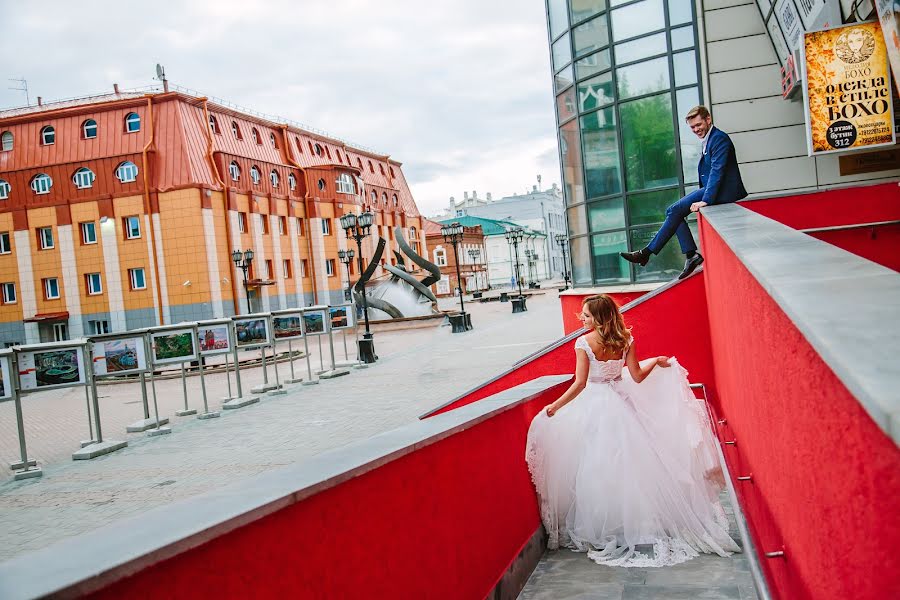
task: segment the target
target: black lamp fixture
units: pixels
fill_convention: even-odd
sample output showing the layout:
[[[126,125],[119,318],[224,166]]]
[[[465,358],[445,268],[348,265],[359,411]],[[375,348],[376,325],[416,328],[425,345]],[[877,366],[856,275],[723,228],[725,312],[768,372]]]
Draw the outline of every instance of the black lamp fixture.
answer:
[[[441,233],[444,238],[445,242],[452,244],[454,251],[456,265],[457,283],[457,288],[459,296],[461,317],[464,325],[463,331],[471,328],[464,308],[463,291],[460,272],[460,267],[458,251],[458,245],[462,239],[464,234],[464,228],[460,223],[456,222],[441,227]],[[455,328],[454,333],[460,330]]]
[[[476,274],[476,288],[480,290],[481,286],[478,284],[477,271],[476,266],[480,257],[481,251],[479,248],[471,248],[467,250],[472,262],[473,270]]]
[[[369,210],[358,215],[354,213],[347,213],[340,217],[339,221],[341,226],[345,231],[348,239],[352,238],[356,241],[358,266],[361,278],[363,273],[363,265],[361,240],[369,236],[371,227],[374,221],[374,216]],[[358,341],[360,359],[367,363],[373,363],[378,359],[374,351],[374,340],[370,331],[365,283],[361,285],[362,290],[365,331],[363,338]]]
[[[562,234],[557,234],[555,240],[560,247],[563,254],[563,272],[565,285],[564,289],[568,289],[569,281],[569,274],[567,258],[567,253],[568,239],[566,235]]]
[[[347,272],[348,286],[345,295],[345,300],[351,301],[352,297],[351,286],[351,282],[350,265],[355,255],[355,251],[353,249],[343,250],[338,250],[338,256],[341,263],[345,265]]]
[[[515,258],[515,276],[518,288],[519,297],[523,296],[522,292],[518,248],[519,243],[521,243],[524,237],[524,231],[520,226],[506,231],[506,240],[513,245]]]
[[[251,315],[252,311],[250,301],[248,285],[248,272],[251,266],[254,257],[254,253],[252,249],[248,249],[244,252],[236,248],[232,253],[232,259],[236,267],[242,270],[243,274],[243,281],[247,306],[247,313]]]

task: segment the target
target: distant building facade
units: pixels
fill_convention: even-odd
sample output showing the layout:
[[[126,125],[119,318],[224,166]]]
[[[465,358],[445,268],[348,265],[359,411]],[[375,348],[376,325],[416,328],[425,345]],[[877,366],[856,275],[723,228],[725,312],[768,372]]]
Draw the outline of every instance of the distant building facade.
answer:
[[[364,263],[371,259],[379,234],[388,241],[385,257],[398,248],[393,229],[399,227],[415,251],[427,254],[421,217],[397,161],[294,126],[270,121],[167,88],[153,93],[122,93],[0,112],[0,344],[50,341],[156,325],[228,316],[249,311],[266,311],[318,303],[341,303],[348,280],[336,252],[349,246],[338,220],[342,214],[370,209],[377,215],[372,234],[362,242]],[[247,286],[232,260],[232,251],[251,249],[255,252]]]
[[[476,216],[498,221],[510,221],[542,234],[541,241],[542,247],[534,250],[540,255],[538,261],[542,265],[540,273],[535,276],[540,280],[562,276],[564,269],[564,256],[556,240],[557,234],[567,235],[562,192],[555,183],[551,188],[539,191],[538,186],[533,186],[532,191],[525,194],[509,196],[494,200],[490,192],[483,198],[477,196],[477,191],[473,191],[471,197],[466,191],[462,200],[458,202],[451,196],[447,209],[436,220],[442,220],[465,216]]]
[[[455,295],[457,287],[461,285],[464,294],[480,291],[488,288],[486,260],[485,237],[480,225],[464,226],[462,239],[457,245],[459,260],[459,280],[457,276],[456,260],[452,244],[445,241],[441,231],[443,224],[426,219],[424,224],[426,244],[429,249],[428,259],[441,269],[442,279],[431,288],[438,297]]]

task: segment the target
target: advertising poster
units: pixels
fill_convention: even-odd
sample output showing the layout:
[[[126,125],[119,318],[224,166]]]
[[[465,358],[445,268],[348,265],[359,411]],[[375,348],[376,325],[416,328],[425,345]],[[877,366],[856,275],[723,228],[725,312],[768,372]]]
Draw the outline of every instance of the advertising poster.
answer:
[[[18,368],[21,390],[37,390],[78,385],[83,385],[87,382],[82,351],[81,347],[57,347],[53,349],[21,352],[18,356]]]
[[[238,348],[252,348],[270,345],[267,317],[251,317],[247,318],[234,319],[235,326],[236,344]]]
[[[197,351],[195,346],[193,329],[179,329],[155,332],[151,334],[151,343],[153,351],[153,364],[169,364],[189,362],[197,359]]]
[[[0,356],[0,401],[7,400],[12,398],[12,390],[13,382],[10,375],[11,359],[12,355],[10,353]]]
[[[325,333],[325,309],[320,310],[306,311],[302,313],[304,330],[307,335],[320,335]]]
[[[886,45],[887,52],[894,75],[894,83],[898,92],[900,92],[900,83],[897,79],[897,74],[900,73],[900,0],[874,0],[880,22],[882,32]]]
[[[814,155],[875,147],[894,144],[893,112],[888,61],[884,39],[877,21],[814,32],[805,34],[804,47],[805,79],[805,110],[807,118],[808,155]]]
[[[210,356],[228,353],[231,349],[228,323],[216,323],[206,324],[200,323],[198,326],[198,338],[201,356]]]
[[[343,305],[328,308],[330,324],[331,329],[334,330],[352,328],[354,325],[354,317],[351,305]]]
[[[303,335],[301,312],[290,314],[273,314],[273,329],[275,340],[288,340],[301,338]]]
[[[147,370],[147,360],[145,352],[145,346],[143,337],[135,337],[110,340],[95,341],[93,345],[93,365],[94,373],[99,376],[123,375],[133,373],[139,373]]]

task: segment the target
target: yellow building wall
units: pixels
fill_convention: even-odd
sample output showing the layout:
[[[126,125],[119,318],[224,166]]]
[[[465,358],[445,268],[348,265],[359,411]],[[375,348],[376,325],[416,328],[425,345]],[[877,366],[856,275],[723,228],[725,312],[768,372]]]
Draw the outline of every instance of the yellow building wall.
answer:
[[[7,282],[16,284],[17,300],[15,304],[0,304],[0,322],[6,323],[20,321],[24,318],[23,314],[21,297],[21,282],[19,281],[18,264],[16,256],[17,250],[15,242],[13,217],[11,213],[0,213],[0,232],[9,232],[11,254],[0,254],[0,283]]]
[[[216,243],[217,261],[219,272],[219,284],[223,303],[234,302],[234,298],[231,284],[234,279],[233,264],[231,260],[231,251],[233,250],[226,226],[225,195],[221,192],[212,192],[211,202]]]
[[[38,314],[44,313],[66,311],[65,296],[66,292],[62,276],[61,254],[55,207],[47,207],[28,210],[29,235],[32,246],[32,253],[33,285],[35,293],[36,305]],[[46,300],[42,283],[44,278],[57,278],[60,291],[60,298],[52,300]],[[37,237],[37,228],[51,227],[54,240],[54,248],[41,251],[39,241]],[[29,285],[24,280],[21,285]]]
[[[109,311],[109,305],[107,291],[108,281],[103,258],[103,242],[101,232],[101,227],[115,227],[113,222],[101,225],[99,221],[99,210],[96,202],[88,202],[70,205],[73,235],[73,242],[76,261],[76,271],[78,286],[78,290],[66,290],[66,293],[78,294],[81,307],[82,314],[87,314]],[[100,272],[104,294],[96,295],[88,295],[85,274]],[[94,222],[97,242],[93,244],[82,244],[81,227],[82,222]]]
[[[116,227],[120,275],[122,284],[122,293],[125,309],[132,310],[154,308],[154,301],[151,280],[152,276],[147,244],[147,239],[150,234],[146,229],[143,208],[143,196],[132,196],[114,199],[114,212],[116,219]],[[139,290],[132,290],[128,271],[133,268],[144,268],[146,288]],[[140,222],[141,234],[139,238],[127,239],[124,218],[131,216],[137,216]]]
[[[168,292],[170,307],[211,302],[210,298],[207,256],[201,212],[200,189],[191,188],[159,194],[159,215]]]

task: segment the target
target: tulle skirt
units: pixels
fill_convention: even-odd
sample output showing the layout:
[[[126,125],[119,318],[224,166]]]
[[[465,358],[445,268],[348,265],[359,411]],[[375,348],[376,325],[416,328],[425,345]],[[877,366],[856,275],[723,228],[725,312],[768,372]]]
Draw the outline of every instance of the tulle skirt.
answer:
[[[686,372],[674,359],[670,368],[655,368],[641,384],[634,383],[625,369],[622,380],[606,383],[588,383],[584,391],[550,418],[544,410],[534,418],[528,434],[526,458],[536,488],[550,548],[566,547],[586,553],[594,562],[616,566],[665,566],[681,563],[700,554],[713,552],[725,556],[740,549],[730,537],[724,512],[718,500],[720,475],[710,424],[702,403],[696,400],[687,384]]]

